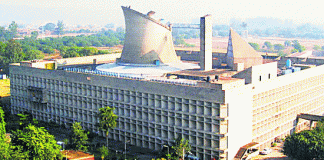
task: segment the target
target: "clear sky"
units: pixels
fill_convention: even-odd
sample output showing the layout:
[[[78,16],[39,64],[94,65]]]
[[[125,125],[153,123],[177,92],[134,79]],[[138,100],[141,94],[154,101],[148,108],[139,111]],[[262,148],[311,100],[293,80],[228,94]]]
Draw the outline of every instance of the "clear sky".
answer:
[[[193,19],[197,19],[202,16],[208,14],[212,14],[215,24],[229,24],[229,20],[232,18],[242,19],[260,17],[270,17],[282,19],[288,19],[292,20],[296,23],[303,23],[324,24],[324,8],[321,1],[307,0],[309,1],[285,0],[236,0],[232,1],[228,0],[144,0],[0,0],[0,24],[8,24],[12,21],[19,23],[35,23],[39,24],[51,22],[56,24],[58,20],[62,20],[67,24],[101,24],[114,23],[119,26],[124,24],[123,14],[120,6],[128,6],[142,13],[146,13],[151,10],[155,11],[157,16],[165,19],[173,23],[190,23]]]

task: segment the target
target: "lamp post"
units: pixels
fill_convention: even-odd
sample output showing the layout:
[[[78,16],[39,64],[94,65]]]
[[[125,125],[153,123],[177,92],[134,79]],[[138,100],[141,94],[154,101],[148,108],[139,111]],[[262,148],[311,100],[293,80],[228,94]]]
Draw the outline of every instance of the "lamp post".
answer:
[[[167,147],[168,149],[168,156],[167,156],[169,160],[169,146],[165,145],[163,145],[163,147]]]
[[[129,141],[130,143],[130,140],[126,140],[128,141],[125,141],[125,160],[126,160],[126,145]]]
[[[185,148],[183,148],[183,155],[182,160],[184,160],[184,158]]]

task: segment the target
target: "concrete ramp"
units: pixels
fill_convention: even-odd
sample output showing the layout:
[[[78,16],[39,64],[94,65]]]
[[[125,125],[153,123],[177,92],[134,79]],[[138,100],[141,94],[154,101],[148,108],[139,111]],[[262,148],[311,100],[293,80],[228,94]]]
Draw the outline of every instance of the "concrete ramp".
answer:
[[[238,151],[233,160],[240,160],[244,157],[248,150],[248,149],[252,148],[257,147],[259,143],[255,142],[251,142],[241,147]]]
[[[301,118],[306,120],[315,121],[319,121],[324,118],[324,116],[316,115],[309,114],[303,113],[300,114],[299,115],[298,113],[297,118]]]

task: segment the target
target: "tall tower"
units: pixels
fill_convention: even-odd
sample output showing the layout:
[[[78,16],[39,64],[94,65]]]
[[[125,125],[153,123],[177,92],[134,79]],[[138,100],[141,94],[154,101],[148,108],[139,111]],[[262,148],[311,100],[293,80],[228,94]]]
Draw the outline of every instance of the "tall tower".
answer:
[[[157,61],[164,63],[173,63],[180,62],[180,60],[177,56],[174,49],[171,31],[171,27],[165,25],[160,22],[160,20],[155,19],[152,17],[155,12],[151,11],[146,15],[133,10],[129,7],[122,7],[125,18],[126,33],[125,38],[124,46],[121,57],[118,61],[120,63],[150,64],[153,64]]]
[[[201,70],[206,70],[204,71],[211,70],[212,70],[212,17],[211,15],[207,15],[205,16],[200,18],[200,66]]]

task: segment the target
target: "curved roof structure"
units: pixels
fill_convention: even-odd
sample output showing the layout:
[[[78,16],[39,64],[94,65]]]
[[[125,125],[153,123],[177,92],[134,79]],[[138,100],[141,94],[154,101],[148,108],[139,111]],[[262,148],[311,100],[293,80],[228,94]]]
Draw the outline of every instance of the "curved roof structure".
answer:
[[[161,63],[177,63],[181,61],[177,56],[174,49],[171,31],[171,28],[161,23],[157,20],[151,17],[152,12],[148,12],[151,14],[146,15],[138,12],[127,7],[122,7],[125,16],[126,32],[124,46],[121,57],[118,61],[119,63],[152,64],[158,59]]]

